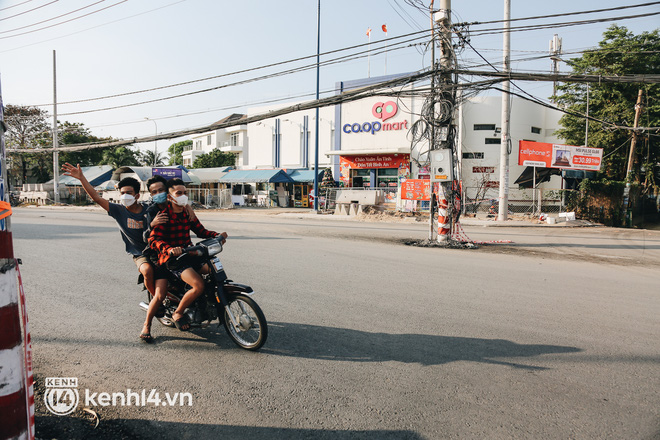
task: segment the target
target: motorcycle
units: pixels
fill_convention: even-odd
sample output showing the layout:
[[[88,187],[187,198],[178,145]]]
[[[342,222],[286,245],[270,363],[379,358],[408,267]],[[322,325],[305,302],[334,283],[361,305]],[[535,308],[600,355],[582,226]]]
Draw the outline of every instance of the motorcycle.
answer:
[[[268,332],[266,319],[258,304],[250,297],[255,293],[251,287],[243,284],[236,283],[229,279],[220,260],[217,255],[224,249],[221,243],[217,238],[211,238],[200,242],[194,246],[183,249],[183,253],[176,259],[178,260],[187,255],[195,255],[203,258],[210,269],[210,273],[202,275],[205,282],[205,290],[185,311],[192,328],[205,328],[215,319],[219,319],[218,326],[223,325],[228,335],[239,347],[253,351],[257,350],[263,346],[266,341]],[[163,325],[169,327],[175,327],[172,316],[184,294],[191,287],[172,275],[168,281],[168,291],[165,299],[156,314],[157,320]],[[148,301],[138,304],[146,312],[153,296],[147,291]]]

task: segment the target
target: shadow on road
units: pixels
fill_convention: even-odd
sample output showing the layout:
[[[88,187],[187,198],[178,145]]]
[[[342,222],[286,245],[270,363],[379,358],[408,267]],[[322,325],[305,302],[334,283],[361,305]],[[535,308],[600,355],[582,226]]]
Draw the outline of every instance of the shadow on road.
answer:
[[[313,359],[358,362],[380,362],[393,361],[405,363],[418,363],[424,365],[437,365],[457,361],[467,361],[508,366],[521,369],[544,370],[545,367],[532,366],[505,360],[509,358],[532,357],[546,354],[573,353],[583,351],[575,347],[548,345],[525,345],[506,340],[414,334],[373,333],[355,330],[293,323],[271,322],[269,326],[269,340],[261,351],[269,354]]]
[[[171,439],[190,440],[223,438],[228,439],[248,438],[253,440],[268,439],[382,439],[398,439],[421,440],[425,438],[411,430],[333,430],[244,426],[175,422],[153,422],[137,419],[105,419],[101,408],[99,425],[95,430],[87,415],[79,410],[66,417],[37,414],[35,418],[36,438],[94,439],[99,440],[130,439],[134,440],[147,439]],[[177,410],[183,412],[187,407]]]

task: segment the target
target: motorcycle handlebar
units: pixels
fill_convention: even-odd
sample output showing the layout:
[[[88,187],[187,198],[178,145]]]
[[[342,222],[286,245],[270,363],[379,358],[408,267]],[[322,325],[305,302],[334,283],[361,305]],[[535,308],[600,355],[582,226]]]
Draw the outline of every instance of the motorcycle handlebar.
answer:
[[[183,257],[188,254],[193,254],[197,253],[198,257],[199,256],[203,255],[203,247],[201,246],[190,246],[192,247],[183,248],[182,250],[182,254],[177,257],[176,258],[177,261]]]

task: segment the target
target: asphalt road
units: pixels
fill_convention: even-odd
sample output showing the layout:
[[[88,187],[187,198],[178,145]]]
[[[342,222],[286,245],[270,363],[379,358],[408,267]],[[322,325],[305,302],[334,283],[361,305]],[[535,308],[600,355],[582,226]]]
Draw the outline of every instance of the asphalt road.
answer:
[[[17,208],[12,218],[15,255],[23,260],[21,271],[27,296],[37,382],[37,431],[45,438],[233,438],[385,438],[428,439],[451,438],[612,438],[643,439],[660,438],[660,269],[660,234],[599,228],[466,228],[467,234],[477,240],[513,239],[516,244],[459,250],[403,246],[405,239],[425,239],[427,227],[423,224],[350,222],[239,213],[200,213],[201,221],[210,229],[229,232],[230,238],[221,257],[231,279],[251,285],[269,321],[269,340],[258,354],[238,349],[220,328],[183,333],[154,324],[155,345],[145,345],[137,339],[145,313],[136,306],[145,297],[135,284],[137,271],[124,250],[114,221],[99,210]],[[82,409],[64,417],[49,415],[42,403],[45,377],[78,377],[81,401],[86,393],[121,393],[154,389],[160,394],[191,393],[192,406],[90,406],[100,417],[99,427],[93,432]]]

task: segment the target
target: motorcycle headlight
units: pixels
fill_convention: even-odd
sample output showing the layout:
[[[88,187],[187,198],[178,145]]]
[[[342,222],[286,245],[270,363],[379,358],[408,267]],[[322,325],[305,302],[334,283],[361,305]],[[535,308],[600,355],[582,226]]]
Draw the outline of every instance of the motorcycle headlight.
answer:
[[[213,256],[221,252],[222,250],[222,245],[219,241],[215,240],[213,241],[215,242],[210,243],[207,248],[209,256]]]

